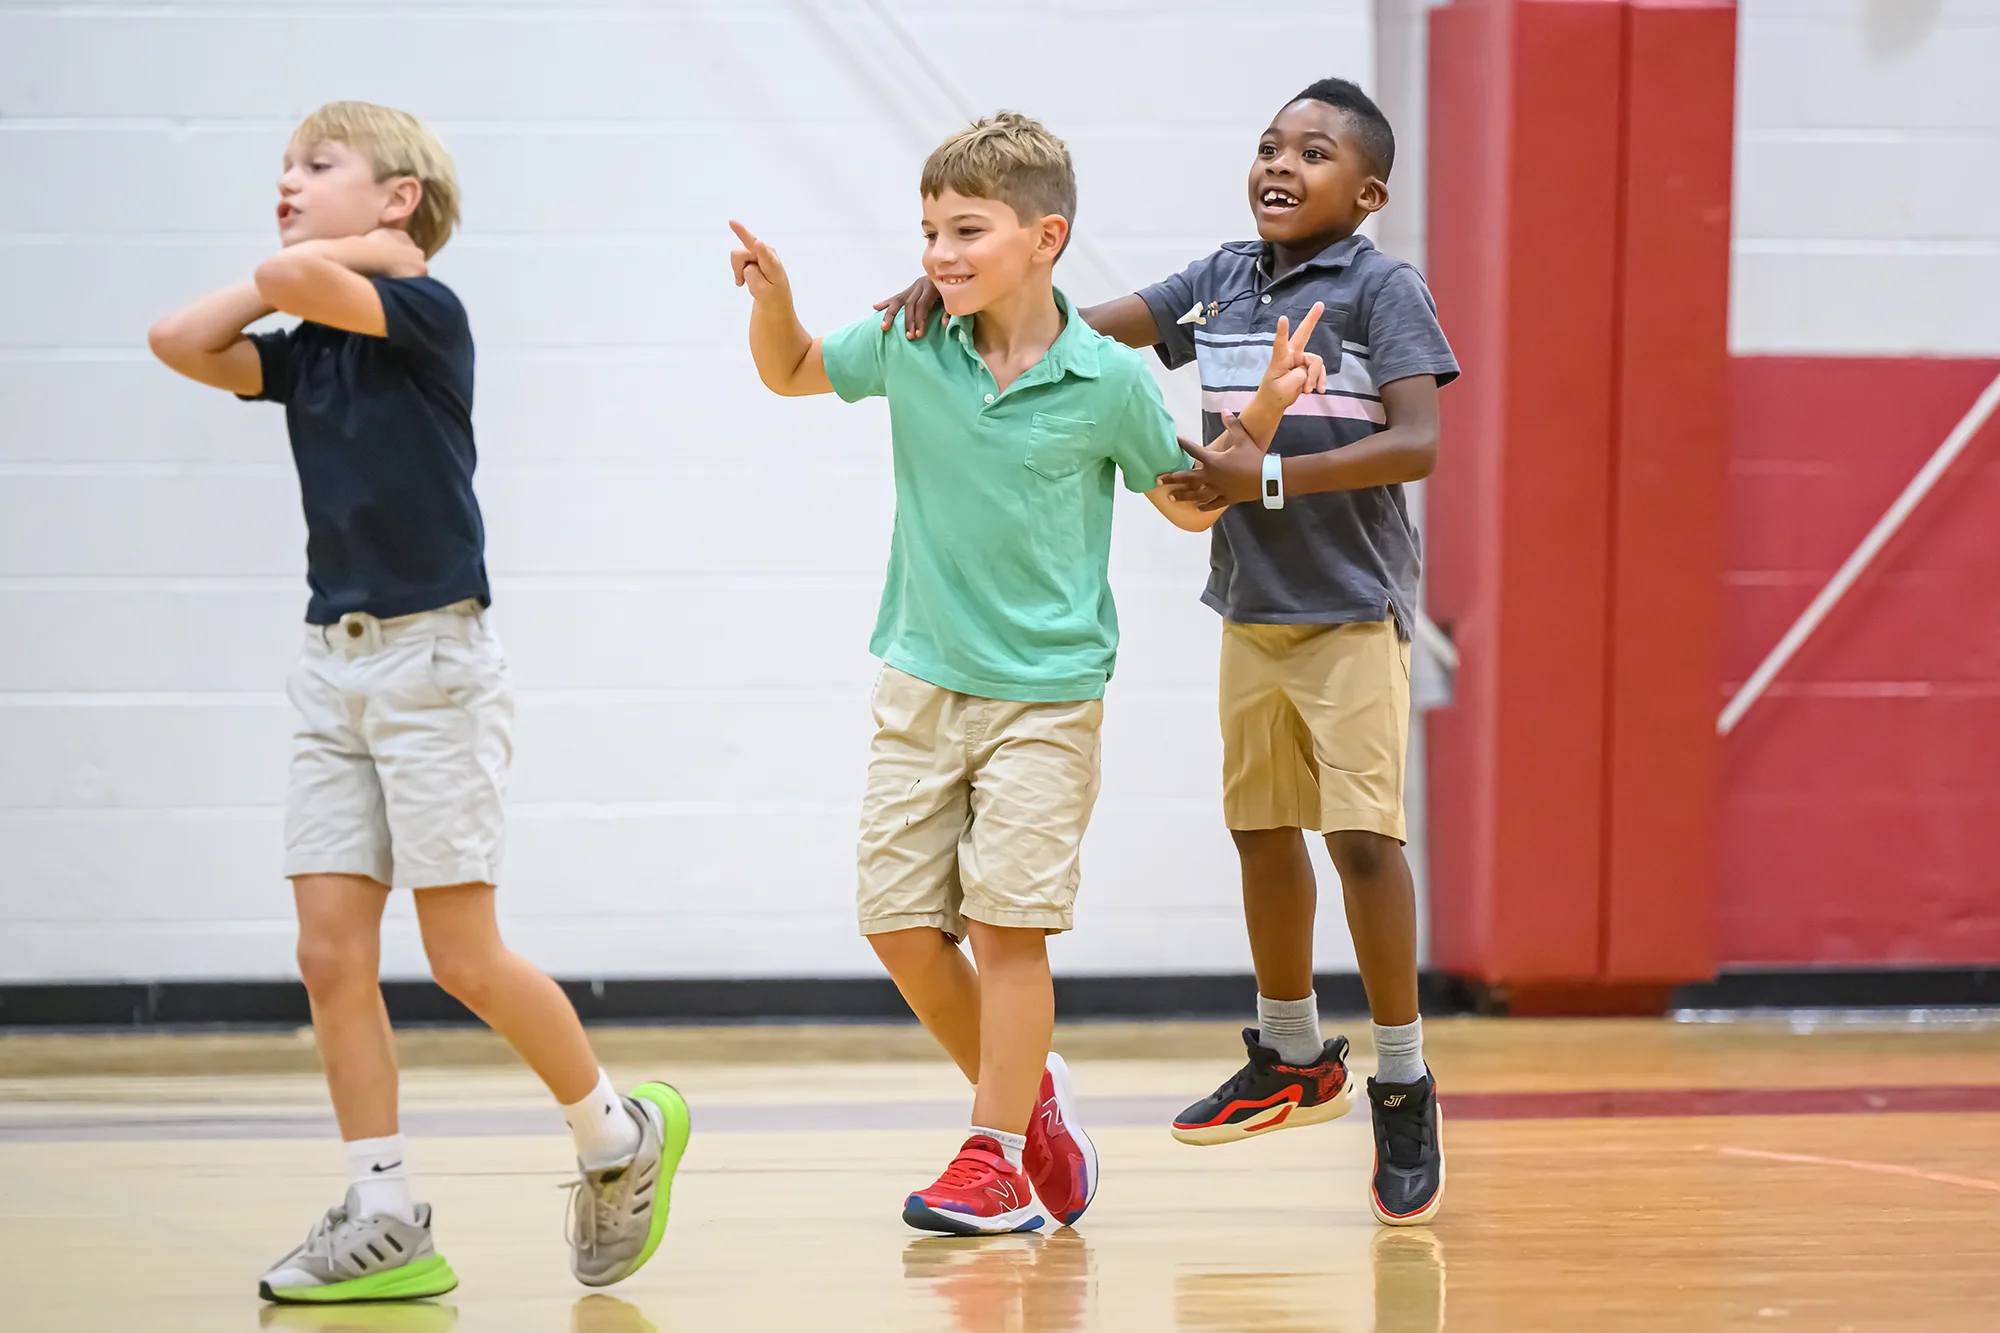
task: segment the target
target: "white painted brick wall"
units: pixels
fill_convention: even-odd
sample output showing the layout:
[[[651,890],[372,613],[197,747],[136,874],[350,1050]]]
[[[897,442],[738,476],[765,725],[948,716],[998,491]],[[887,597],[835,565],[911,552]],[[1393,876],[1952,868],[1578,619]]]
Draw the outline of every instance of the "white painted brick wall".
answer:
[[[277,873],[289,717],[281,690],[304,604],[303,529],[280,414],[177,380],[144,352],[150,321],[208,288],[242,277],[273,245],[273,183],[286,135],[304,111],[338,96],[391,102],[425,115],[458,157],[467,223],[435,268],[466,299],[479,345],[478,429],[498,619],[521,688],[506,921],[515,945],[561,975],[829,975],[875,971],[852,925],[852,839],[868,730],[866,651],[893,505],[882,408],[777,400],[758,387],[741,342],[747,304],[728,282],[726,217],[740,215],[782,248],[816,327],[850,319],[917,271],[916,169],[958,116],[868,4],[700,0],[679,4],[492,1],[0,5],[0,808],[0,980],[290,975],[290,895]],[[1370,75],[1369,0],[1329,0],[1289,14],[1286,42],[1261,41],[1265,18],[1231,2],[897,0],[889,9],[971,105],[1027,109],[1068,137],[1080,165],[1081,226],[1117,272],[1068,259],[1061,280],[1084,301],[1151,280],[1249,227],[1241,184],[1256,136],[1282,96],[1322,74]],[[1106,787],[1090,842],[1077,932],[1054,946],[1066,972],[1246,970],[1233,859],[1218,819],[1214,617],[1197,603],[1207,549],[1124,497],[1113,559],[1126,642],[1106,721]],[[388,972],[423,972],[406,901],[389,922]],[[1321,965],[1352,966],[1338,908],[1322,914]],[[736,498],[744,460],[757,468],[757,499]]]
[[[2000,0],[1740,0],[1738,141],[1732,334],[1735,350],[1746,353],[1991,355],[2000,352],[2000,27]]]

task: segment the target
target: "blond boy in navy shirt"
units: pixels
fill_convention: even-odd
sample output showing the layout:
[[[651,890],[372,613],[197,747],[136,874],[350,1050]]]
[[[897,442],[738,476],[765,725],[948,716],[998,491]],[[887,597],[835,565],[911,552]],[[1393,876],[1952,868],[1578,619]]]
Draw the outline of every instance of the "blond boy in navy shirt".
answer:
[[[502,944],[494,906],[506,835],[502,795],[511,754],[512,688],[490,618],[481,515],[473,491],[473,343],[463,305],[427,268],[456,225],[459,194],[453,162],[426,128],[406,113],[364,103],[332,103],[309,116],[286,147],[275,212],[284,249],[258,266],[252,281],[225,288],[158,322],[150,343],[164,364],[199,383],[284,406],[308,526],[306,640],[287,689],[298,714],[286,823],[286,862],[300,922],[298,956],[347,1162],[350,1191],[259,1284],[266,1300],[306,1303],[403,1299],[451,1291],[458,1279],[433,1243],[430,1206],[413,1200],[398,1121],[396,1056],[378,982],[380,918],[392,889],[410,889],[436,981],[510,1042],[556,1096],[576,1141],[579,1169],[572,1221],[572,1272],[586,1285],[603,1286],[635,1273],[661,1243],[673,1175],[688,1138],[688,1107],[670,1086],[649,1082],[620,1097],[602,1070],[570,1002],[553,980]],[[280,311],[303,321],[290,331],[246,334],[247,326]]]

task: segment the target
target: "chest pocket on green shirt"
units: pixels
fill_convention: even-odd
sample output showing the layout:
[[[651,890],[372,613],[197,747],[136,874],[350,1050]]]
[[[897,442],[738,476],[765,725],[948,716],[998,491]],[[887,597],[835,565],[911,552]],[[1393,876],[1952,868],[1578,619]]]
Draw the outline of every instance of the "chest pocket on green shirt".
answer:
[[[1096,423],[1037,412],[1032,419],[1025,461],[1027,467],[1048,480],[1061,480],[1073,476],[1096,456],[1090,439]]]

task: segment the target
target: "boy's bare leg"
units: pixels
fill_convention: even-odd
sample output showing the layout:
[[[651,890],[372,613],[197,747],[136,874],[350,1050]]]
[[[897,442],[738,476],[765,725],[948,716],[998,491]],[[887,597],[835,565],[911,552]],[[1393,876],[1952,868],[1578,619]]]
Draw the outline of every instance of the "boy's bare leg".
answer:
[[[495,909],[495,891],[492,885],[474,883],[416,890],[415,897],[420,929],[435,981],[508,1042],[565,1107],[580,1101],[597,1088],[600,1067],[572,1003],[553,980],[538,968],[511,952],[501,940]]]
[[[1046,932],[1038,928],[1005,928],[969,920],[967,927],[977,969],[981,1002],[979,1032],[980,1067],[972,1114],[973,1125],[1025,1136],[1034,1113],[1053,1036],[1054,996],[1046,949]]]
[[[350,1142],[398,1134],[398,1072],[391,1028],[379,985],[380,925],[389,890],[374,879],[344,873],[297,876],[293,881],[299,924],[298,961],[309,996],[314,1033],[342,1139]]]
[[[1373,1022],[1380,1027],[1399,1027],[1415,1022],[1419,1016],[1416,957],[1417,922],[1414,885],[1402,845],[1395,839],[1371,832],[1351,830],[1327,834],[1328,850],[1341,879],[1348,923]]]
[[[967,957],[943,932],[927,926],[869,935],[868,940],[912,1010],[966,1076],[975,1086],[980,1082],[981,981]]]
[[[1244,911],[1259,994],[1270,1000],[1297,1001],[1313,995],[1313,937],[1317,898],[1316,883],[1302,833],[1297,827],[1259,830],[1231,830],[1240,858]]]

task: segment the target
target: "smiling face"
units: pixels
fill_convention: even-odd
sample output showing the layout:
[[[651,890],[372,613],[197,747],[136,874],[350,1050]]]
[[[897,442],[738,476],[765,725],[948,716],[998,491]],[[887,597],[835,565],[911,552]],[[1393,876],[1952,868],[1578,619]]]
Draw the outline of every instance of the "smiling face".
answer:
[[[414,177],[397,176],[378,182],[367,154],[333,139],[309,144],[294,140],[287,148],[280,180],[277,218],[282,244],[289,246],[305,240],[321,240],[363,235],[380,227],[405,222],[415,208],[422,188]]]
[[[1387,203],[1387,186],[1376,175],[1347,112],[1314,99],[1301,99],[1283,108],[1261,138],[1248,180],[1249,199],[1262,240],[1290,250],[1315,250],[1351,235],[1369,215]]]
[[[999,200],[961,194],[948,189],[937,195],[923,198],[924,271],[938,289],[946,312],[954,317],[973,314],[1019,291],[1040,268],[1051,268],[1067,236],[1068,224],[1060,215],[1049,215],[1025,224],[1010,205]]]

